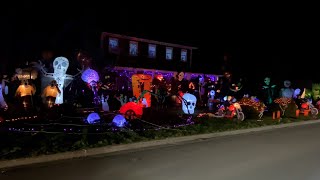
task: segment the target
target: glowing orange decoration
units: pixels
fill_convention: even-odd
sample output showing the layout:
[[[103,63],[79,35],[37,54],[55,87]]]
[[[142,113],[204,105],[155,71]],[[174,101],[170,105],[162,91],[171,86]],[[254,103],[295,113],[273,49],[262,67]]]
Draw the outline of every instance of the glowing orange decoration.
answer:
[[[131,120],[133,120],[135,118],[140,118],[143,114],[143,110],[141,106],[134,102],[129,102],[125,104],[119,109],[120,113],[124,115],[126,119]]]
[[[23,84],[24,85],[20,85],[17,90],[16,93],[16,95],[22,97],[27,96],[31,96],[35,94],[36,90],[34,86],[33,85]]]
[[[152,86],[152,76],[143,74],[134,74],[132,77],[132,83],[133,95],[139,100],[138,105],[139,103],[142,107],[143,106],[142,102],[143,98],[145,98],[147,103],[147,107],[150,107],[151,105],[151,96],[150,92],[147,92],[142,94],[143,91],[150,91]]]

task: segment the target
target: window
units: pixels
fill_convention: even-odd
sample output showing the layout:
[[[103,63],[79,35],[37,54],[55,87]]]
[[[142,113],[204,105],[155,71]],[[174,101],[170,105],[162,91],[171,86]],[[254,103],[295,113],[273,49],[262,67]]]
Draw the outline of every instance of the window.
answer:
[[[156,56],[156,45],[152,44],[149,44],[148,50],[148,54],[149,58],[155,58]]]
[[[132,56],[137,56],[138,54],[138,42],[132,41],[130,41],[129,50],[129,54]]]
[[[182,61],[186,62],[187,60],[187,50],[186,49],[182,49],[181,52],[181,61]]]
[[[166,60],[172,60],[173,48],[169,47],[166,47]]]
[[[116,38],[111,38],[110,36],[109,41],[109,52],[115,52],[113,53],[118,52],[119,44],[118,39]]]

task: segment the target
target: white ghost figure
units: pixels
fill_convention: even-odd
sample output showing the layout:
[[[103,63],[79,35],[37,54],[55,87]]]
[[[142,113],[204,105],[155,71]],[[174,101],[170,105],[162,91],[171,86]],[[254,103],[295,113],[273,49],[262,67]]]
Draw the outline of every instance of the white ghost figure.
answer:
[[[194,114],[195,106],[196,108],[197,98],[195,96],[189,93],[185,93],[182,97],[183,98],[182,103],[182,109],[185,114]]]
[[[67,58],[63,57],[57,57],[53,62],[54,73],[47,73],[43,64],[40,61],[40,64],[35,64],[34,66],[39,68],[43,76],[42,78],[46,78],[50,83],[53,79],[54,80],[57,82],[60,92],[58,96],[56,97],[55,104],[63,104],[64,100],[63,99],[63,92],[65,87],[69,85],[74,78],[76,76],[82,73],[81,69],[80,71],[79,69],[79,73],[74,76],[66,74],[67,71],[69,66],[69,62]]]
[[[102,108],[103,111],[109,111],[109,106],[107,100],[108,102],[109,96],[108,94],[105,98],[102,94],[101,98]]]
[[[7,109],[8,108],[7,103],[6,103],[4,98],[3,95],[3,88],[1,83],[0,85],[0,108]]]
[[[298,88],[296,89],[295,89],[293,97],[295,98],[299,97],[298,96],[301,92],[302,91]]]

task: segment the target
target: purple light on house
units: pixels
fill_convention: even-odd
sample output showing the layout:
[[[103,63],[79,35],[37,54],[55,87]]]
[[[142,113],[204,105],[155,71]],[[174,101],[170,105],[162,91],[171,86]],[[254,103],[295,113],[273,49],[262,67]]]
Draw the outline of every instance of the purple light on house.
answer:
[[[205,75],[211,79],[211,81],[215,81],[216,80],[216,76],[212,75]]]

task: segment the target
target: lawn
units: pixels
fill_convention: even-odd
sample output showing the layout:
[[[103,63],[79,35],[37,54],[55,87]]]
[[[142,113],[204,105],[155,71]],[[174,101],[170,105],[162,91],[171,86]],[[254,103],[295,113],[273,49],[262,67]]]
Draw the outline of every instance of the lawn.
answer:
[[[47,154],[52,154],[61,152],[72,151],[81,149],[105,146],[117,144],[123,144],[144,141],[157,140],[171,137],[175,137],[218,132],[235,130],[259,127],[263,126],[311,120],[313,118],[301,116],[298,118],[283,118],[280,120],[274,120],[269,116],[264,117],[262,121],[258,121],[255,119],[247,119],[244,121],[240,122],[228,119],[211,118],[206,116],[194,119],[195,124],[173,128],[141,129],[132,130],[129,128],[125,128],[112,132],[111,131],[105,132],[92,132],[90,128],[82,128],[81,132],[73,133],[54,133],[38,132],[34,133],[26,132],[22,133],[17,131],[12,132],[0,133],[1,151],[0,150],[1,159],[11,159],[36,156]]]

